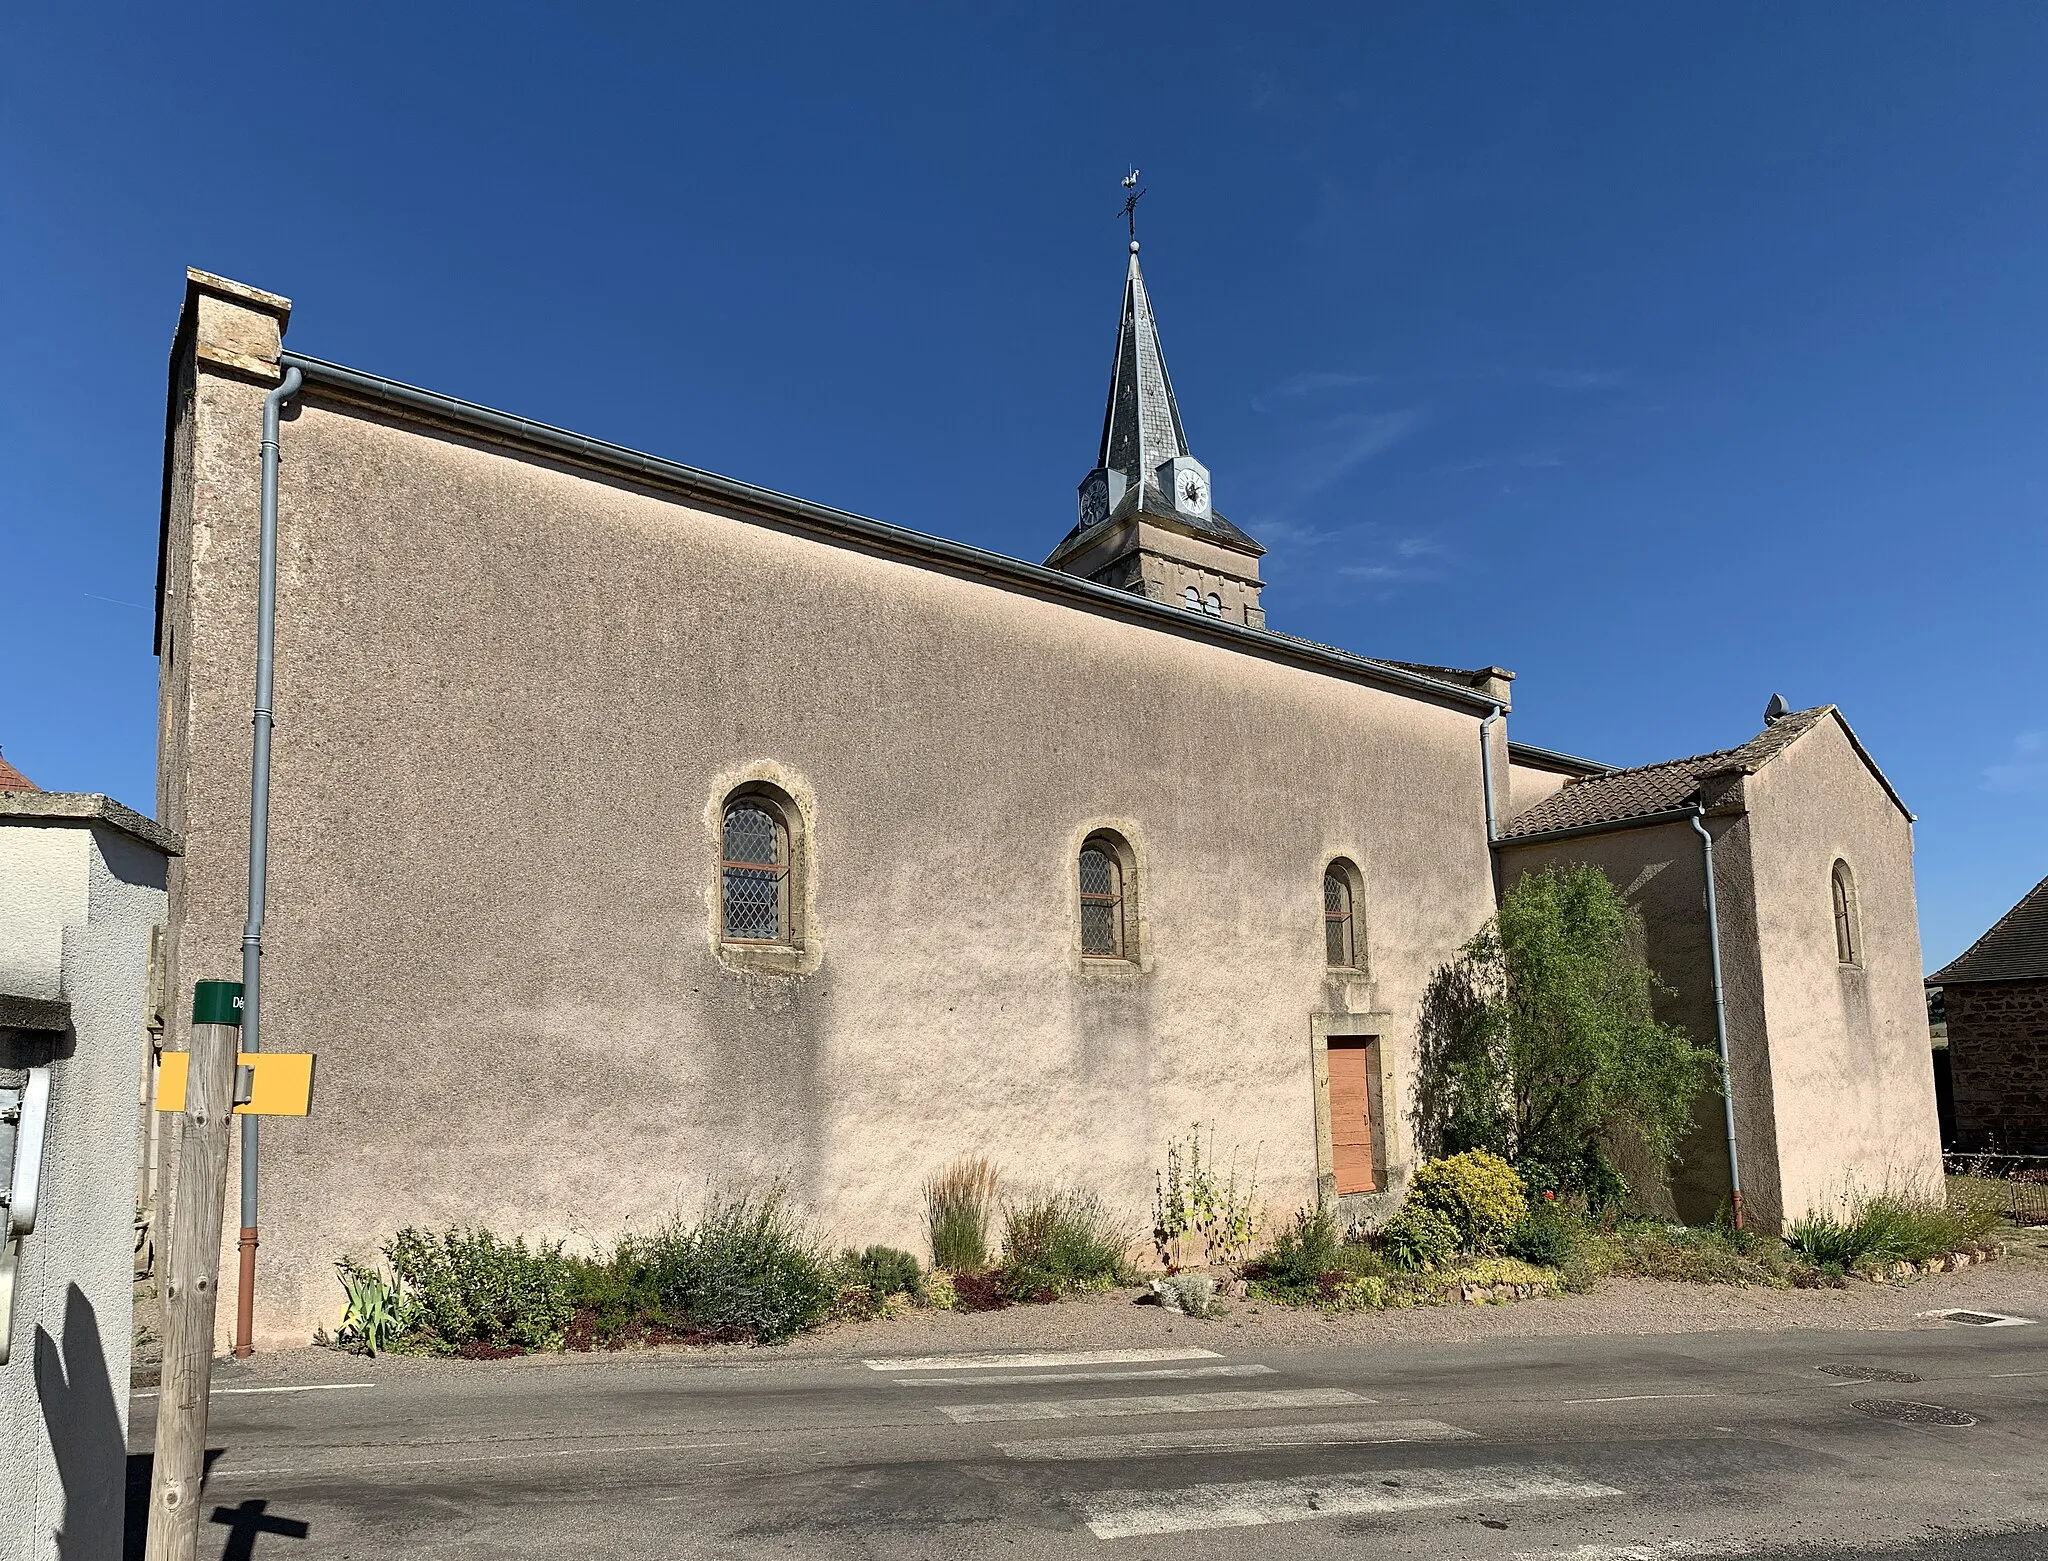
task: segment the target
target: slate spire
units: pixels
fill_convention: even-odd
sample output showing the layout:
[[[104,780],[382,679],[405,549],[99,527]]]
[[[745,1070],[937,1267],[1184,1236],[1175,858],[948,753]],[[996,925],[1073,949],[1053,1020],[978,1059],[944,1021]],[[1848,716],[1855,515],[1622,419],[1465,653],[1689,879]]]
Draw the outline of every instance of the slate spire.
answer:
[[[1163,359],[1156,322],[1139,262],[1139,244],[1132,240],[1120,322],[1097,467],[1122,475],[1127,490],[1147,481],[1157,485],[1156,468],[1165,460],[1190,454],[1173,389]]]

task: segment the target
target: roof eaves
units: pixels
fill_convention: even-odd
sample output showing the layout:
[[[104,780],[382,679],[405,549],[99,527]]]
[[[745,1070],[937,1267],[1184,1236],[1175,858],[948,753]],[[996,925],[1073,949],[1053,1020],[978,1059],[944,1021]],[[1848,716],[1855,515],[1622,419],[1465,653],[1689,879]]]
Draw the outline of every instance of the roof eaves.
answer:
[[[1614,773],[1614,766],[1512,740],[1507,744],[1510,761],[1522,762],[1533,768],[1540,768],[1562,773],[1592,776]]]
[[[1400,692],[1453,703],[1476,712],[1493,709],[1495,702],[1477,691],[1408,672],[1385,662],[1267,630],[1237,625],[1011,557],[834,508],[363,371],[288,351],[279,354],[281,366],[298,368],[308,382],[346,400],[419,414],[466,432],[539,450],[814,532],[851,540],[918,562],[940,565],[1187,636],[1207,639],[1240,651],[1282,659]]]

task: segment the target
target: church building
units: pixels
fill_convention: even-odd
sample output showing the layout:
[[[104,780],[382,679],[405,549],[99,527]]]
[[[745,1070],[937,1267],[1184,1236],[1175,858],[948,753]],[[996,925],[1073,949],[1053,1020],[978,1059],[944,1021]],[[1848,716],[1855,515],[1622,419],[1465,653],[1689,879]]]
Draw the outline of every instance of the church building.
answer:
[[[1305,641],[1267,624],[1257,540],[1225,518],[1185,431],[1133,242],[1102,435],[1071,526],[1038,566],[285,350],[287,299],[192,271],[171,359],[159,596],[160,820],[182,840],[170,878],[170,991],[237,974],[247,865],[264,399],[290,385],[279,445],[274,735],[262,1045],[319,1054],[313,1115],[263,1126],[257,1344],[301,1343],[337,1310],[332,1264],[416,1223],[601,1241],[696,1205],[708,1187],[782,1182],[834,1241],[922,1247],[920,1183],[956,1156],[987,1155],[1013,1185],[1085,1184],[1143,1225],[1166,1140],[1199,1120],[1248,1167],[1277,1216],[1322,1192],[1368,1223],[1394,1208],[1416,1161],[1409,1118],[1417,1009],[1427,980],[1492,913],[1502,876],[1544,860],[1598,860],[1648,909],[1648,937],[1695,1039],[1717,1045],[1704,889],[1717,885],[1737,1146],[1752,1219],[1772,1226],[1849,1185],[1939,1174],[1926,1048],[1897,1041],[1921,1013],[1908,819],[1832,710],[1796,712],[1751,744],[1657,781],[1509,741],[1512,673],[1407,664]],[[1807,945],[1833,935],[1832,862],[1852,863],[1867,952],[1854,982]],[[1709,1217],[1732,1189],[1717,1098],[1674,1196]],[[1721,848],[1707,880],[1693,821]]]

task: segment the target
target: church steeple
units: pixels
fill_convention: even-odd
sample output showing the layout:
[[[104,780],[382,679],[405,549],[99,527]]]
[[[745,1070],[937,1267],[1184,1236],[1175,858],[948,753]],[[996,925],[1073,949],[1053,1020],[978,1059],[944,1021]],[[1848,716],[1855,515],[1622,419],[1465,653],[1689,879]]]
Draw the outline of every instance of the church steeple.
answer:
[[[1264,551],[1253,539],[1214,511],[1208,469],[1192,456],[1160,345],[1157,325],[1133,237],[1097,464],[1079,485],[1079,522],[1046,561],[1049,566],[1257,628],[1263,624],[1257,561]]]

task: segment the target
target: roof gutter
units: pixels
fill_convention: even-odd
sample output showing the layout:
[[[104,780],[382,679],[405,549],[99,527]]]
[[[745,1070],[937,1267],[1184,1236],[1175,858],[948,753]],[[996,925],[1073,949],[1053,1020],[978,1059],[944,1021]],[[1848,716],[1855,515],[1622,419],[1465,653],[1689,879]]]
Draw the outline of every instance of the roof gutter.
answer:
[[[1285,636],[1187,613],[1183,609],[1037,565],[826,506],[369,373],[287,351],[279,355],[280,366],[300,373],[307,385],[377,406],[401,408],[467,431],[483,433],[604,470],[636,477],[664,489],[862,543],[898,556],[941,561],[964,572],[1004,585],[1023,586],[1191,636],[1212,639],[1298,666],[1333,672],[1398,692],[1420,695],[1479,713],[1498,708],[1494,700],[1472,689],[1437,681],[1366,658],[1324,648],[1310,648]]]

